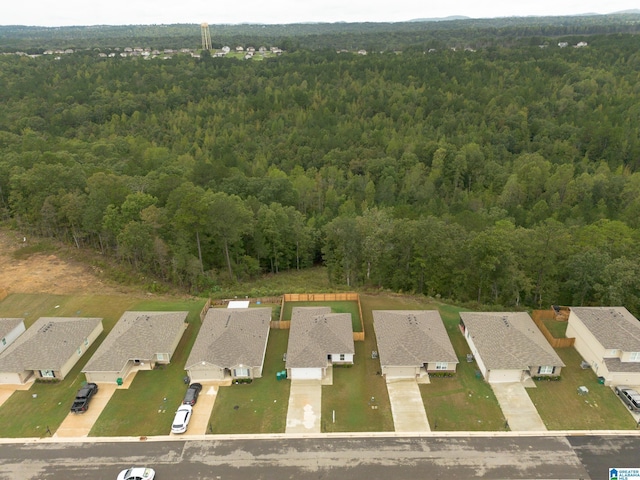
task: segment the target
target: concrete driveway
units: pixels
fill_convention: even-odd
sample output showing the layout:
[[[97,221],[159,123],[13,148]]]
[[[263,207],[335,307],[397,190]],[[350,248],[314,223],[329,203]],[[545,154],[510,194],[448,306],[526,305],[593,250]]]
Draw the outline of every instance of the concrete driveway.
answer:
[[[79,414],[70,412],[53,435],[55,437],[86,437],[118,387],[114,384],[99,384],[98,391],[90,401],[89,406],[86,412]],[[69,408],[73,400],[72,398],[69,403]]]
[[[491,384],[492,388],[504,415],[509,425],[511,431],[543,431],[547,430],[533,403],[527,393],[523,384],[519,382],[513,383],[499,383]]]
[[[414,379],[395,379],[391,378],[386,380],[387,390],[388,390],[394,424],[395,432],[429,432],[430,428],[417,381]]]
[[[321,402],[322,384],[321,380],[291,380],[291,384],[285,433],[321,433]]]
[[[209,420],[211,416],[213,407],[220,387],[218,384],[213,385],[203,384],[203,388],[194,407],[187,432],[188,434],[205,435],[208,431]]]

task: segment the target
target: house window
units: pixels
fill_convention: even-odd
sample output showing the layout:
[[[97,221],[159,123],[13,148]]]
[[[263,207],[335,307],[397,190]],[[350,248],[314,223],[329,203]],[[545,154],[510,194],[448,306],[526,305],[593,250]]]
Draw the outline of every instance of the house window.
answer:
[[[555,369],[555,368],[551,366],[540,366],[538,370],[538,374],[553,374]]]
[[[630,361],[637,362],[639,362],[640,360],[640,352],[631,352],[629,357]]]
[[[345,354],[340,354],[339,356],[339,360],[341,361],[345,361]]]
[[[436,365],[436,370],[447,370],[448,368],[448,363],[446,362],[437,362]]]
[[[40,370],[40,376],[43,378],[55,378],[55,375],[53,370]]]

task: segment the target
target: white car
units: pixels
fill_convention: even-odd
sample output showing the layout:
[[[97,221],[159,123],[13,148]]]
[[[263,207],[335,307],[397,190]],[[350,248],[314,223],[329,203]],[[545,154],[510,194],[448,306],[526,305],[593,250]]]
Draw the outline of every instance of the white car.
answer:
[[[193,407],[190,405],[186,405],[182,404],[177,410],[172,424],[171,433],[178,434],[186,432],[192,412]]]
[[[133,467],[126,470],[124,470],[118,475],[117,480],[153,480],[155,477],[155,472],[153,469],[145,467]]]

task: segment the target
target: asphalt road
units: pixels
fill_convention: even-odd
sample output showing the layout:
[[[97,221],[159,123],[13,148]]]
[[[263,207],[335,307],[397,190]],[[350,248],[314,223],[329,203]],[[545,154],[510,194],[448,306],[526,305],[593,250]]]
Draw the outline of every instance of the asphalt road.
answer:
[[[342,480],[411,479],[539,479],[607,479],[608,467],[640,467],[640,436],[510,437],[406,437],[283,439],[239,439],[221,440],[54,443],[0,444],[0,480],[32,479],[36,480],[115,479],[119,471],[133,465],[154,467],[158,480],[177,479],[204,480],[233,480],[338,479]]]

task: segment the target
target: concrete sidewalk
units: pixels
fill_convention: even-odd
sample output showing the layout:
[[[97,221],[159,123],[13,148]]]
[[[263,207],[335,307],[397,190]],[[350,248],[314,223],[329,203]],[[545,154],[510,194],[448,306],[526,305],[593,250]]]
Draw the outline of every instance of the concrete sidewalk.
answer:
[[[415,379],[387,379],[386,383],[390,401],[395,431],[398,432],[429,432],[430,428],[418,384]]]
[[[0,385],[0,407],[12,396],[15,391],[20,390],[29,390],[34,383],[35,383],[33,379],[25,384],[4,384]]]
[[[518,381],[513,383],[500,383],[490,384],[493,390],[511,431],[546,431],[547,429],[537,411],[525,389],[524,385]]]
[[[290,392],[286,423],[286,433],[321,433],[321,404],[322,384],[320,380],[291,380]]]

